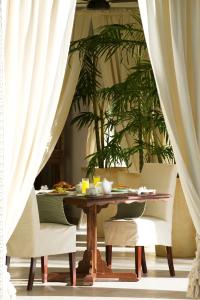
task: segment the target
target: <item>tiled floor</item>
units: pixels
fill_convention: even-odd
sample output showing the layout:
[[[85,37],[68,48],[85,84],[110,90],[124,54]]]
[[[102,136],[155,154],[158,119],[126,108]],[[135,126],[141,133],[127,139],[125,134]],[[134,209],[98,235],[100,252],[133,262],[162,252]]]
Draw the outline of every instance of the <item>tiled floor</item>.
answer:
[[[28,299],[43,300],[47,299],[56,300],[66,300],[70,299],[77,300],[87,300],[92,297],[99,300],[122,300],[137,299],[141,300],[146,299],[186,299],[186,293],[188,280],[187,277],[192,263],[192,259],[174,259],[176,273],[176,277],[170,278],[165,258],[159,258],[155,256],[151,249],[147,249],[146,255],[148,270],[148,276],[144,277],[138,282],[133,283],[129,282],[96,282],[93,287],[88,287],[78,286],[73,288],[62,283],[50,283],[43,285],[40,280],[40,275],[39,260],[38,263],[38,268],[32,292],[27,292],[26,288],[28,273],[29,262],[26,260],[12,258],[10,269],[12,280],[17,289],[17,300],[24,300]],[[134,266],[134,256],[133,249],[123,248],[114,248],[113,255],[113,270],[131,270]],[[64,270],[65,266],[68,268],[68,255],[49,257],[49,267],[50,271],[60,269]],[[77,258],[79,259],[85,246],[84,240],[77,243],[78,249]],[[99,242],[99,246],[100,250],[104,251],[104,247],[102,242]]]

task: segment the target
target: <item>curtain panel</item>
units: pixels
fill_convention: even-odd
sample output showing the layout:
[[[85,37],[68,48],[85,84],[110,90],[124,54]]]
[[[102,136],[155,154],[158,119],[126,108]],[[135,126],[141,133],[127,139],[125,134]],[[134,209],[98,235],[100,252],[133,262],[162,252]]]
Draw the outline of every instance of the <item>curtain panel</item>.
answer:
[[[186,0],[139,0],[139,6],[150,58],[152,65],[160,98],[161,104],[170,138],[174,152],[178,171],[187,203],[197,234],[197,247],[196,258],[189,276],[188,296],[195,298],[200,298],[200,183],[199,179],[200,169],[200,89],[199,80],[200,76],[199,61],[200,35],[199,37],[200,19],[200,0],[194,0],[190,1]]]
[[[65,104],[63,101],[59,102],[65,71],[73,23],[76,1],[54,0],[36,0],[32,1],[22,0],[8,0],[3,2],[3,45],[4,55],[5,105],[4,109],[5,117],[5,196],[6,214],[5,219],[6,225],[6,229],[5,233],[7,242],[11,235],[22,213],[32,188],[35,179],[41,167],[41,164],[46,160],[45,152],[50,142],[56,139],[57,132],[53,123],[58,122],[57,116],[58,112]],[[9,283],[7,282],[4,299],[14,299],[13,290],[9,289]],[[7,280],[10,278],[7,273]]]
[[[54,148],[63,129],[68,116],[73,98],[75,92],[78,79],[81,67],[80,61],[78,53],[73,53],[69,58],[66,67],[65,74],[59,101],[49,137],[49,141],[46,148],[40,170],[42,169],[50,157]],[[71,40],[77,40],[81,38],[85,37],[89,34],[90,26],[90,19],[85,17],[85,14],[80,12],[76,10],[73,29],[72,36]]]

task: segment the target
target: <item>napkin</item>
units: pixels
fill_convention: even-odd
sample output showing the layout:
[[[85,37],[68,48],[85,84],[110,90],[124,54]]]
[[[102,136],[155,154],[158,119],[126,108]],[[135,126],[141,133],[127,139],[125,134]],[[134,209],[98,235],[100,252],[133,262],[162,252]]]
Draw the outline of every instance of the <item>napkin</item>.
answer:
[[[145,187],[139,187],[138,192],[137,190],[138,195],[145,194],[155,194],[156,192],[156,190],[154,189],[148,189]]]
[[[36,195],[39,194],[44,194],[49,193],[54,191],[55,190],[41,189],[39,190],[37,190],[35,191]]]

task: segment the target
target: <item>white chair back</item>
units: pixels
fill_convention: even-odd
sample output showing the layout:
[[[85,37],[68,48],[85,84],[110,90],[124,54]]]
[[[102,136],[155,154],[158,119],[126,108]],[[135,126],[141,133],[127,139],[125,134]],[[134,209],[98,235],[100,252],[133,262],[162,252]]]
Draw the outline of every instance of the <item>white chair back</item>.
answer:
[[[126,172],[122,171],[124,172],[118,172],[117,177],[118,184],[123,186],[131,188],[135,188],[135,189],[139,187],[140,183],[141,174],[140,173],[136,173]]]
[[[34,189],[33,189],[30,195],[22,215],[16,227],[7,244],[7,255],[10,256],[14,256],[20,253],[21,257],[31,257],[34,252],[38,249],[40,225],[39,214],[38,210],[37,201]]]
[[[176,183],[176,178],[177,174],[176,165],[169,164],[151,163],[145,163],[142,170],[141,177],[141,185],[150,188],[155,189],[159,192],[168,193],[172,196],[166,201],[159,201],[153,202],[147,200],[145,210],[143,216],[149,216],[158,218],[166,221],[172,224],[173,208],[174,198]]]

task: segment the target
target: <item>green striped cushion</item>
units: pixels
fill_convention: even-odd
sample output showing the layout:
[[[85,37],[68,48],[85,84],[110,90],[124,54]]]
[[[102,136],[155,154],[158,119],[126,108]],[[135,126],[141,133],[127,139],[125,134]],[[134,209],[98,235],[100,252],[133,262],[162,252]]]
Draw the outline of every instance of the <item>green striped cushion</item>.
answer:
[[[114,218],[118,219],[125,218],[136,218],[142,216],[144,212],[145,206],[146,203],[144,202],[138,203],[140,202],[134,202],[129,204],[123,203],[118,204],[118,207],[116,216]]]
[[[38,208],[39,212],[40,222],[43,223],[57,223],[67,225],[71,225],[68,221],[65,215],[64,211],[63,200],[63,196],[49,196],[45,194],[41,195],[37,195]]]

